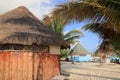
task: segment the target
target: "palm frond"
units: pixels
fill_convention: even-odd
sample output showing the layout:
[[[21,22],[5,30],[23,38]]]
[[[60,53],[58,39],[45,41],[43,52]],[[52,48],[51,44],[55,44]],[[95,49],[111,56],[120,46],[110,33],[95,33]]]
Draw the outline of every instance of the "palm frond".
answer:
[[[102,40],[102,44],[101,42],[100,48],[104,49],[108,49],[109,47],[110,46],[116,50],[119,50],[120,52],[120,44],[119,46],[120,42],[119,39],[120,41],[120,32],[115,29],[104,23],[105,24],[95,23],[91,23],[93,24],[88,24],[83,27],[84,30],[89,30],[95,33],[99,34],[99,35]]]
[[[78,35],[74,36],[72,36],[68,38],[63,39],[65,40],[69,43],[73,43],[77,40],[75,39],[79,39],[81,37]]]
[[[67,33],[63,35],[65,36],[63,37],[64,39],[65,40],[70,43],[73,43],[83,35],[81,31],[79,30],[72,30]]]
[[[54,10],[53,15],[54,16],[55,15],[56,16],[60,16],[64,19],[66,19],[70,22],[72,20],[81,21],[85,19],[86,18],[95,18],[93,17],[97,14],[96,13],[98,14],[98,10],[101,10],[105,7],[103,7],[96,2],[91,2],[93,3],[89,2],[82,2],[78,3],[76,2],[74,3],[68,3],[60,5],[58,5],[58,7]],[[101,16],[103,16],[102,14]]]
[[[69,43],[72,43],[76,40],[74,39],[78,39],[83,35],[81,31],[79,30],[72,30],[65,34],[63,34],[64,29],[66,21],[65,23],[65,20],[63,20],[59,17],[60,18],[51,17],[47,17],[42,21],[47,25],[56,33]]]
[[[64,38],[70,38],[68,37],[73,36],[77,35],[82,36],[84,34],[79,30],[72,30],[70,31],[64,35]]]
[[[63,20],[62,19],[57,17],[58,18],[52,17],[47,16],[48,17],[46,17],[43,19],[43,23],[47,25],[45,26],[48,26],[50,28],[59,35],[63,37],[63,32],[65,24]]]
[[[115,27],[115,28],[120,30],[119,26],[120,26],[120,1],[118,0],[91,0],[93,1],[87,0],[82,0],[84,1],[76,2],[72,2],[59,5],[57,7],[54,11],[53,14],[53,16],[58,16],[62,17],[62,18],[67,20],[66,23],[69,23],[71,21],[77,21],[79,22],[87,18],[93,19],[91,20],[95,23],[101,22],[101,23],[105,22],[111,25],[113,26],[111,27]]]

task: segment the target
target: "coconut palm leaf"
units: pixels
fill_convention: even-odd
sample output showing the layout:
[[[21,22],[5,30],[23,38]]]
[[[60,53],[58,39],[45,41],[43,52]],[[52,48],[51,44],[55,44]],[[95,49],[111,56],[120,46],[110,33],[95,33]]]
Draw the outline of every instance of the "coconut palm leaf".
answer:
[[[80,38],[80,36],[79,35],[73,36],[72,36],[63,40],[67,41],[69,43],[73,44],[78,40],[75,40]]]
[[[66,20],[62,20],[61,18],[49,17],[45,17],[47,18],[44,18],[43,22],[47,24],[45,25],[47,25],[55,32],[65,40],[69,43],[71,43],[75,42],[75,40],[80,38],[82,36],[82,32],[79,30],[72,30],[65,34],[64,35],[64,31]]]
[[[83,0],[81,1],[75,2],[71,2],[59,5],[57,7],[54,11],[53,14],[53,16],[60,16],[64,19],[67,19],[69,23],[71,21],[72,21],[76,20],[74,21],[79,21],[79,22],[87,18],[93,19],[92,20],[94,23],[99,22],[106,22],[108,24],[112,25],[112,27],[114,27],[120,30],[119,26],[120,26],[120,1],[118,0]]]
[[[79,35],[77,36],[82,36],[84,34],[79,30],[72,30],[70,31],[64,35],[64,38],[68,38],[72,36]]]
[[[57,16],[61,16],[63,19],[67,19],[68,21],[69,22],[73,20],[80,21],[81,21],[86,18],[93,18],[96,13],[94,13],[96,12],[92,10],[91,12],[92,7],[89,5],[92,5],[88,2],[80,3],[75,3],[77,2],[73,3],[68,3],[60,5],[58,5],[58,7],[54,10],[53,15]],[[85,6],[86,5],[88,6]]]
[[[120,45],[119,45],[120,43],[119,39],[120,41],[120,32],[117,32],[116,29],[115,29],[111,27],[105,27],[108,26],[104,23],[105,24],[95,23],[91,23],[93,24],[88,24],[83,27],[84,30],[89,30],[95,33],[99,34],[99,35],[102,40],[102,44],[101,42],[100,48],[105,50],[106,49],[107,50],[111,47],[115,49],[116,50],[120,50]]]
[[[105,24],[97,23],[90,23],[92,24],[88,24],[83,27],[85,31],[86,30],[91,30],[91,31],[99,34],[100,36],[100,38],[105,39],[109,38],[110,39],[115,39],[116,37],[116,40],[119,40],[118,36],[119,38],[120,36],[119,37],[120,32],[119,32],[114,28],[110,26],[108,26],[108,25],[104,23]]]
[[[64,19],[68,20],[68,22],[66,20],[66,23],[68,23],[71,21],[73,22],[76,21],[80,22],[81,21],[88,18],[92,20],[91,21],[92,24],[86,25],[88,26],[83,29],[88,30],[90,30],[94,32],[99,34],[101,39],[104,41],[102,42],[101,46],[110,45],[110,46],[112,45],[114,49],[119,50],[120,50],[120,45],[119,47],[120,41],[119,42],[120,38],[120,0],[77,0],[79,1],[74,1],[67,3],[56,6],[58,7],[54,10],[53,15],[54,16],[59,16],[63,18]]]
[[[44,23],[55,32],[59,35],[62,36],[63,36],[62,30],[63,32],[64,28],[64,25],[65,27],[64,21],[60,20],[60,18],[55,18],[47,16],[47,18],[46,16],[43,20],[43,24]]]
[[[81,31],[79,30],[72,30],[68,32],[69,33],[64,34],[63,38],[65,38],[63,39],[70,43],[74,43],[76,39],[78,39],[83,35]]]

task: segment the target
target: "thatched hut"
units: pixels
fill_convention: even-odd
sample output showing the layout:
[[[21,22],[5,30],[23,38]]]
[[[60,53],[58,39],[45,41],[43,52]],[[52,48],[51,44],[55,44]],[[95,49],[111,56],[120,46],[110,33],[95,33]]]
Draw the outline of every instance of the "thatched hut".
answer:
[[[99,48],[94,52],[95,53],[91,56],[93,56],[93,62],[99,62],[106,63],[110,63],[110,55],[111,57],[114,53],[115,55],[115,52],[111,50],[112,51],[106,52],[105,52]]]
[[[85,56],[89,54],[89,52],[79,43],[77,43],[73,49],[72,54],[75,55]]]
[[[90,61],[91,60],[91,56],[87,50],[79,43],[77,43],[72,50],[72,51],[70,55],[72,55],[73,61],[81,62],[82,61]],[[71,60],[71,57],[69,55],[69,60]]]
[[[60,74],[60,69],[59,71],[60,66],[59,59],[60,50],[61,46],[63,46],[67,45],[67,43],[51,30],[41,23],[29,10],[24,7],[18,7],[18,8],[8,12],[2,15],[0,15],[0,80],[50,80],[50,78],[56,75]]]

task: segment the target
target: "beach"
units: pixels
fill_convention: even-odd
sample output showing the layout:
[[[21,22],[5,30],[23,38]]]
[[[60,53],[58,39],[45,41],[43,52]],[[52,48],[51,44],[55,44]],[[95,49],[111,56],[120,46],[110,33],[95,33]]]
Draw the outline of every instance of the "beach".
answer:
[[[77,62],[73,64],[70,63],[72,62],[61,62],[61,73],[64,74],[69,74],[69,76],[67,75],[65,76],[63,75],[65,79],[62,80],[120,80],[120,64],[108,63],[110,64],[104,64],[89,62],[80,62],[82,63],[78,62],[80,63]],[[57,79],[60,80],[62,79]]]

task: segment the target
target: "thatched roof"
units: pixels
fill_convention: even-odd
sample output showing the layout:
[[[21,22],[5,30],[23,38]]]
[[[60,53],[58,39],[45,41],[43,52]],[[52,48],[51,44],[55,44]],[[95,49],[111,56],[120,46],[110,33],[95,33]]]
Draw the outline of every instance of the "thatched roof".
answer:
[[[99,57],[101,53],[102,53],[106,54],[111,55],[118,53],[116,52],[112,49],[111,49],[107,52],[102,51],[99,47],[94,53],[92,56],[97,57]]]
[[[21,6],[2,15],[0,15],[0,44],[15,44],[32,45],[34,42],[34,44],[51,45],[66,45],[66,42],[60,37],[55,33],[40,22],[28,9],[22,6]]]
[[[79,55],[83,56],[88,54],[88,51],[86,50],[78,43],[72,50],[73,50],[72,53],[74,55]]]

